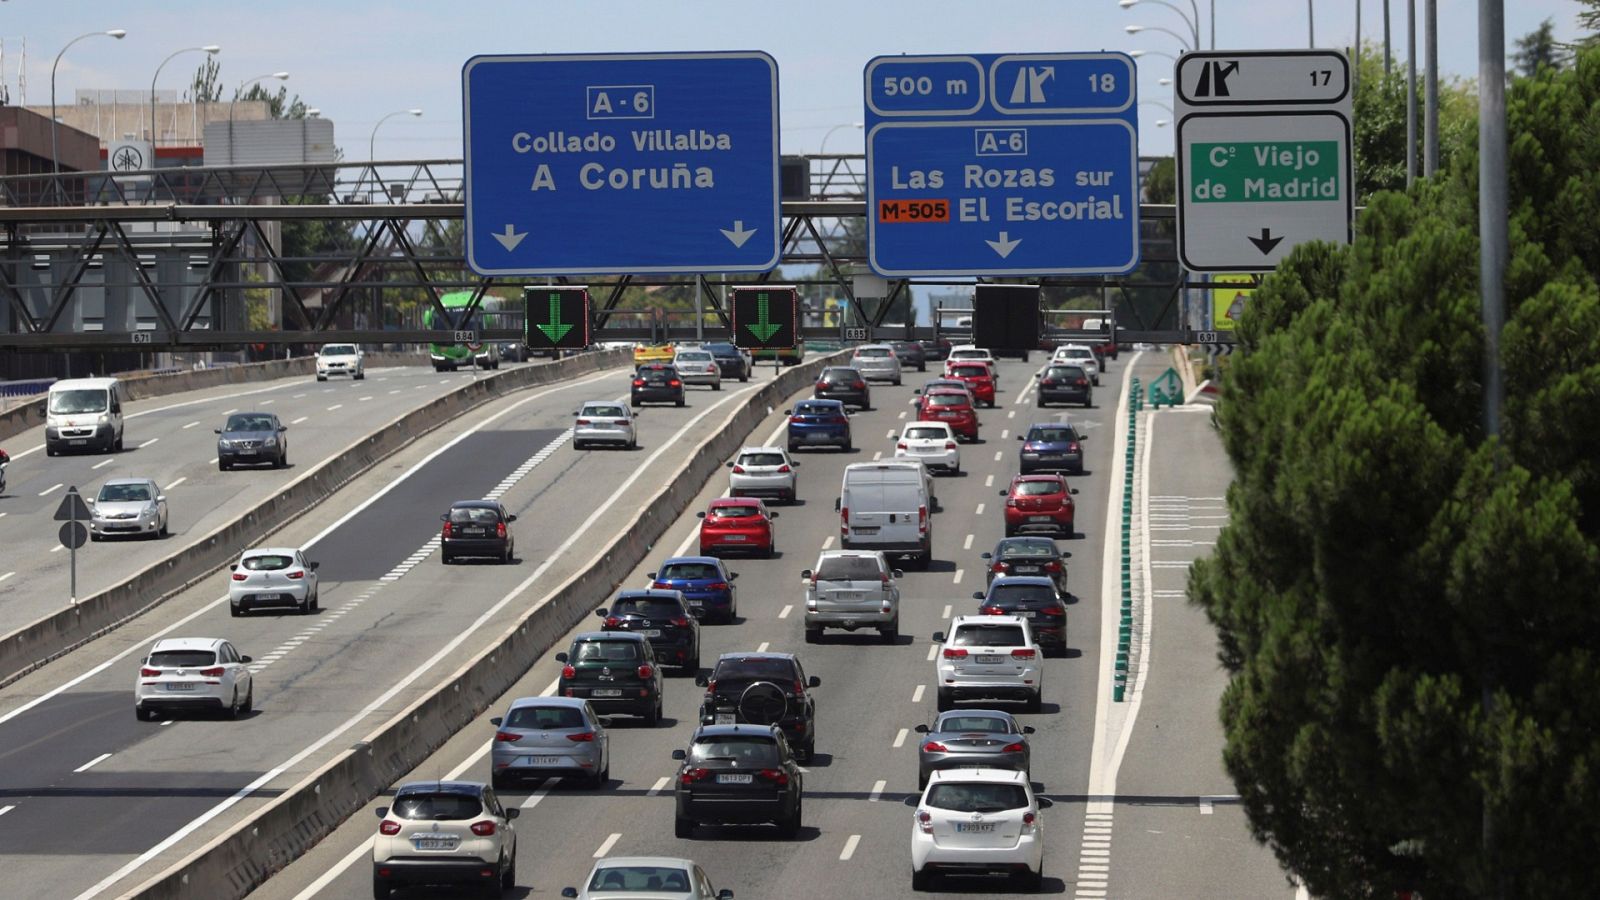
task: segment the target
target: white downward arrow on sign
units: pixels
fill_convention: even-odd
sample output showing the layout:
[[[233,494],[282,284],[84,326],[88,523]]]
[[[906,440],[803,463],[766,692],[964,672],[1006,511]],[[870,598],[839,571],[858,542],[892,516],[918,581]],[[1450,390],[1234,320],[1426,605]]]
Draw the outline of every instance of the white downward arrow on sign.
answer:
[[[719,229],[724,236],[737,248],[741,248],[759,229],[744,230],[743,220],[736,220],[732,229]]]
[[[1006,258],[1021,242],[1021,239],[1009,240],[1007,232],[1003,231],[999,233],[999,240],[988,240],[984,241],[1002,258]]]
[[[526,236],[526,232],[516,232],[513,224],[507,223],[503,232],[495,232],[491,234],[508,252],[514,250]]]

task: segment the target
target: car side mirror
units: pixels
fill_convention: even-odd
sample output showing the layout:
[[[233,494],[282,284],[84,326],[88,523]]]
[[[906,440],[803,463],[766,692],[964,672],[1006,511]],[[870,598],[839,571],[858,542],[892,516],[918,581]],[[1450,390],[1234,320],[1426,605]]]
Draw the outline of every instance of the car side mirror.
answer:
[[[985,595],[982,591],[977,591],[972,593],[972,598],[976,600],[985,600]]]
[[[581,415],[581,411],[575,411],[572,413],[573,417],[577,417]]]
[[[902,801],[904,805],[911,808],[919,807],[921,794],[919,793],[908,796]]]
[[[1079,493],[1078,489],[1074,488],[1070,488],[1069,491],[1070,493],[1075,495]]]
[[[1049,809],[1053,807],[1053,801],[1046,797],[1039,797],[1035,799],[1040,810]]]
[[[577,898],[579,895],[577,888],[570,886],[562,888],[561,896],[565,898]]]
[[[700,511],[696,513],[696,517],[702,519],[706,518],[706,511]]]
[[[1023,726],[1022,734],[1033,734],[1037,731],[1034,726]]]
[[[164,494],[156,496],[156,502],[160,503],[164,503],[167,499]],[[91,500],[91,505],[94,501]]]
[[[253,657],[248,655],[244,655],[240,658],[242,663],[248,663],[253,662]]]
[[[564,652],[558,652],[554,658],[556,662],[564,663],[568,662],[568,653]]]
[[[653,571],[648,573],[646,577],[650,579],[655,580],[657,576],[656,572]]]
[[[800,574],[800,580],[808,581],[812,578],[813,574],[812,570],[808,569],[804,569]]]
[[[276,430],[280,433],[288,431],[288,426],[280,424]]]
[[[502,725],[503,721],[503,717],[493,717],[489,720],[491,725],[498,727]]]
[[[1016,438],[1019,442],[1024,441],[1025,441],[1025,436],[1020,434],[1016,436]]]
[[[222,429],[218,428],[219,429],[213,429],[214,434],[218,435],[222,434]]]
[[[306,568],[312,571],[318,570],[320,566],[320,561],[312,561],[307,563]]]
[[[841,501],[837,498],[836,498],[834,506],[835,511],[839,511],[841,508]]]
[[[1042,373],[1034,373],[1033,377],[1036,379],[1041,379],[1042,377]]]
[[[520,808],[514,807],[505,810],[507,820],[508,819],[517,819],[520,815]]]
[[[799,461],[790,459],[790,465],[794,467],[799,467],[803,464]]]
[[[1079,442],[1086,442],[1087,438],[1087,435],[1079,435],[1075,438]]]
[[[895,569],[891,571],[891,577],[894,579],[899,579],[904,577],[903,570]]]
[[[1003,497],[1007,495],[1007,491],[1003,490],[1002,490],[998,492],[998,495]]]
[[[769,512],[769,519],[775,519],[779,517],[781,513],[775,512]]]
[[[717,895],[717,900],[733,900],[734,896],[734,892],[730,889],[721,889]]]
[[[509,514],[507,517],[507,522],[515,522],[518,518],[516,514]]]
[[[376,816],[381,819],[385,818],[390,808],[385,806],[376,808],[375,811]]]
[[[686,759],[686,752],[682,748],[678,749],[671,750],[671,759],[678,761],[682,761]]]
[[[1069,551],[1061,551],[1061,556],[1064,558],[1070,558],[1073,554]]]
[[[808,687],[813,688],[821,687],[821,680],[819,676],[811,676],[808,681]]]
[[[929,733],[929,727],[925,724],[918,724],[913,729],[914,733],[925,734]]]
[[[739,579],[739,573],[730,572],[728,575],[728,581],[733,581]]]
[[[792,411],[789,409],[784,409],[781,414],[787,416],[792,414]]]
[[[981,559],[987,560],[991,560],[993,557],[992,553],[988,552],[983,552],[980,556]]]
[[[934,631],[931,636],[931,640],[936,643],[943,643],[946,639],[945,633],[941,631]]]
[[[595,610],[595,614],[597,618],[606,619],[609,611],[605,608],[600,608]]]

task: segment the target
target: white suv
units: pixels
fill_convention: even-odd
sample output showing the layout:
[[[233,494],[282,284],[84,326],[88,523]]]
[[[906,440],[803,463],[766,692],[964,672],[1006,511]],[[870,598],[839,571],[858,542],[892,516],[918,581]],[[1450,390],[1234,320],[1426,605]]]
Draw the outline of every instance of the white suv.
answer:
[[[882,551],[822,551],[814,568],[801,572],[802,581],[807,581],[804,616],[805,638],[808,643],[817,642],[826,626],[854,632],[857,628],[876,628],[885,643],[894,644],[898,639],[900,593],[895,583],[902,573],[890,568]]]
[[[327,344],[322,347],[316,358],[316,377],[319,382],[328,380],[331,375],[350,375],[355,380],[364,380],[364,354],[355,344]]]
[[[1043,868],[1043,824],[1040,811],[1051,806],[1049,799],[1034,796],[1027,772],[979,768],[934,771],[925,787],[913,818],[911,847],[913,891],[931,889],[935,877],[942,872],[1007,875],[1017,880],[1024,891],[1040,890]]]
[[[793,503],[797,497],[797,477],[796,468],[800,465],[781,446],[744,447],[730,464],[729,497],[768,497]]]
[[[1098,386],[1100,382],[1100,371],[1098,361],[1092,348],[1087,345],[1079,344],[1067,344],[1057,348],[1052,358],[1051,363],[1078,365],[1090,376],[1092,384]]]
[[[895,459],[914,459],[930,469],[939,468],[951,474],[959,474],[961,469],[960,452],[956,436],[947,422],[913,422],[905,424],[896,442]]]
[[[247,665],[253,658],[241,655],[227,640],[208,638],[180,638],[158,640],[142,663],[135,685],[136,715],[140,721],[151,720],[157,713],[181,711],[222,711],[233,719],[253,708],[253,677]]]
[[[943,644],[942,651],[936,661],[938,710],[947,711],[957,700],[975,698],[1001,698],[1025,701],[1029,713],[1041,712],[1044,683],[1043,656],[1026,619],[1012,615],[955,616],[948,634],[935,632],[932,639]]]
[[[502,807],[492,788],[482,783],[458,781],[428,781],[403,784],[396,791],[392,806],[375,810],[381,822],[373,842],[373,897],[386,899],[392,890],[412,885],[468,884],[487,889],[492,897],[515,886],[516,834],[510,820],[518,816],[520,809]]]

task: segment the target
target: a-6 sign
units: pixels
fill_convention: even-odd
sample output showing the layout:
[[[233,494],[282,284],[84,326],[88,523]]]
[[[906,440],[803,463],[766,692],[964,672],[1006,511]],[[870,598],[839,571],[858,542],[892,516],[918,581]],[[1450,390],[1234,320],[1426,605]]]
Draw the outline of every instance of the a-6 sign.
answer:
[[[524,294],[526,310],[525,344],[531,349],[583,349],[590,344],[590,296],[587,288],[574,286],[542,287],[528,286]]]
[[[795,287],[771,286],[737,287],[732,289],[732,322],[733,340],[736,346],[746,349],[786,349],[796,346],[798,330],[798,295]]]

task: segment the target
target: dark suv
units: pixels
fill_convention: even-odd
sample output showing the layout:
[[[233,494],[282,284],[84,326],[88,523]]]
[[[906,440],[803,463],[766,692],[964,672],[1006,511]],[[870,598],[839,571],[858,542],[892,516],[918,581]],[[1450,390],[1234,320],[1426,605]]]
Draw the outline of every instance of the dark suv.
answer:
[[[1037,643],[1042,647],[1051,648],[1065,655],[1067,647],[1067,610],[1064,598],[1051,578],[1040,576],[1003,576],[993,580],[986,591],[973,592],[973,599],[981,601],[979,615],[1015,615],[1028,620]]]
[[[565,664],[558,685],[559,696],[588,699],[592,708],[601,715],[622,714],[641,716],[650,727],[658,724],[662,713],[662,673],[650,644],[643,635],[623,632],[586,632],[576,635],[568,652],[556,654],[556,660]]]
[[[696,678],[706,689],[700,711],[701,725],[753,724],[778,726],[802,761],[811,761],[815,748],[815,702],[806,689],[820,686],[820,679],[815,676],[807,678],[797,657],[783,653],[732,653],[721,655],[709,676]]]
[[[895,353],[901,360],[905,367],[915,367],[918,372],[927,372],[927,353],[923,345],[916,341],[893,341],[891,345]]]
[[[680,407],[685,406],[685,391],[682,379],[674,366],[662,363],[641,365],[636,371],[632,383],[630,399],[631,405],[636,407],[645,402],[671,402]]]
[[[713,725],[697,728],[687,750],[673,750],[672,758],[681,762],[675,785],[675,837],[690,838],[697,824],[776,823],[783,838],[797,837],[802,821],[803,774],[794,759],[782,731],[772,726],[738,725]]]
[[[700,626],[680,590],[631,590],[620,592],[608,609],[602,608],[595,612],[604,622],[604,631],[641,634],[650,645],[658,662],[679,668],[682,674],[696,674],[700,665]]]
[[[818,399],[829,399],[842,401],[847,407],[853,406],[863,410],[871,409],[870,390],[861,371],[850,367],[833,366],[823,369],[814,386],[813,396]]]

